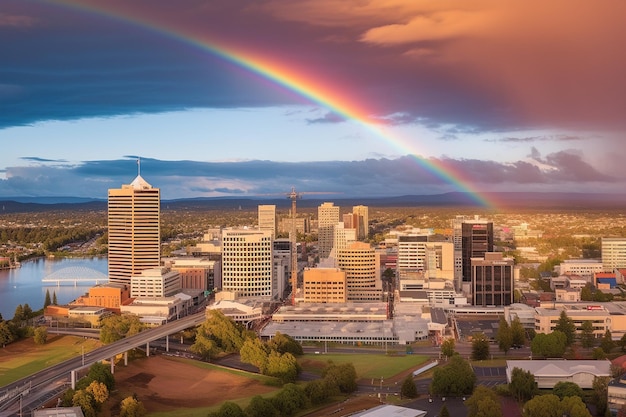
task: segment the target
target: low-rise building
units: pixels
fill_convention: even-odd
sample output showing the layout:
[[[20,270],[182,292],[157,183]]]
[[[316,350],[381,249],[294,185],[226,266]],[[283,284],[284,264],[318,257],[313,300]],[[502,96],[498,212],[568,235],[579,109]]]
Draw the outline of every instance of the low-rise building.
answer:
[[[529,372],[533,375],[538,388],[543,389],[552,389],[559,382],[571,382],[576,384],[583,389],[591,389],[593,385],[593,381],[595,377],[610,377],[611,373],[611,362],[608,360],[508,360],[506,369],[507,381],[510,384],[513,369],[518,368],[524,371]]]

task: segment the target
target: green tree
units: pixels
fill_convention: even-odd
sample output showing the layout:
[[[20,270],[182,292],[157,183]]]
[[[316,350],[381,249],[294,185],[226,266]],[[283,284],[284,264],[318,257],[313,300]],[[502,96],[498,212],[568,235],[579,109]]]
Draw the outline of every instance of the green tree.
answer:
[[[219,349],[215,341],[212,339],[203,330],[199,329],[196,335],[195,342],[191,345],[190,350],[194,353],[200,356],[205,360],[211,360],[211,358],[218,354],[220,350]]]
[[[46,291],[44,303],[44,309],[50,305],[52,304],[51,298],[50,294],[49,289],[46,289]]]
[[[147,412],[142,402],[137,400],[134,396],[130,396],[123,399],[120,404],[120,417],[141,417],[146,416]]]
[[[473,360],[485,360],[489,358],[489,342],[483,333],[475,333],[472,338],[472,351],[471,356]]]
[[[452,338],[448,338],[443,341],[441,345],[441,352],[445,357],[449,358],[454,355],[455,351],[455,340]]]
[[[500,401],[497,395],[494,391],[486,387],[479,385],[475,389],[470,398],[469,398],[464,402],[468,410],[467,417],[498,417],[502,416]]]
[[[610,329],[607,328],[602,338],[600,343],[600,347],[602,348],[605,353],[609,354],[614,347],[615,347],[615,343],[613,342],[612,335]]]
[[[53,305],[58,305],[56,291],[53,291],[52,304]]]
[[[346,363],[338,365],[331,362],[322,372],[322,377],[338,388],[341,393],[351,393],[357,390],[357,374],[353,364],[351,363]]]
[[[34,340],[35,344],[40,345],[42,345],[46,343],[47,339],[47,328],[44,326],[38,326],[34,331]]]
[[[577,397],[569,396],[561,399],[560,410],[560,416],[565,415],[572,417],[592,417],[581,397]]]
[[[408,374],[403,381],[401,388],[401,393],[402,397],[407,398],[416,398],[418,395],[417,388],[412,376],[412,374]]]
[[[107,387],[104,383],[93,380],[85,390],[87,392],[92,396],[97,406],[97,409],[108,399],[109,395],[109,391]]]
[[[300,356],[303,354],[303,350],[301,344],[294,339],[288,335],[276,332],[275,336],[268,342],[268,346],[271,350],[275,350],[282,354],[285,353],[290,353],[295,356]]]
[[[522,412],[522,417],[561,417],[563,414],[559,414],[560,406],[560,398],[553,394],[548,394],[544,395],[536,396],[526,402],[523,407]]]
[[[574,341],[576,329],[575,325],[572,319],[568,317],[566,311],[562,310],[558,319],[555,327],[555,331],[560,331],[565,335],[566,339],[566,346],[570,346]]]
[[[267,358],[266,374],[280,379],[282,383],[286,383],[295,382],[300,371],[300,367],[295,357],[290,353],[281,354],[275,351],[272,351]]]
[[[590,320],[586,320],[582,322],[581,331],[581,345],[585,348],[589,348],[594,346],[595,337],[593,331],[593,325]]]
[[[15,340],[15,337],[10,327],[8,322],[4,321],[1,322],[0,323],[0,346],[1,344],[3,348],[4,347]]]
[[[123,315],[112,315],[101,319],[100,326],[100,341],[105,344],[108,344],[139,333],[145,328],[145,324],[141,323],[138,316],[130,314],[125,314]]]
[[[602,360],[607,358],[607,356],[603,349],[600,347],[595,347],[592,352],[592,356],[594,360]]]
[[[240,358],[242,362],[251,364],[258,368],[260,373],[265,374],[267,368],[270,349],[258,338],[252,338],[245,341],[240,351]]]
[[[608,407],[607,400],[609,377],[594,377],[592,385],[592,395],[593,401],[596,406],[596,415],[604,415]]]
[[[89,371],[86,377],[80,380],[78,386],[82,387],[86,387],[94,381],[96,381],[104,384],[110,393],[115,387],[115,378],[111,372],[110,367],[100,362],[97,362],[90,366]]]
[[[556,358],[561,357],[564,355],[566,347],[566,337],[561,331],[556,330],[548,334],[538,333],[533,339],[531,343],[531,351],[534,357],[539,357]]]
[[[246,417],[280,417],[279,411],[277,410],[269,399],[264,398],[260,395],[256,395],[251,399],[249,405],[244,409]]]
[[[307,383],[304,389],[306,395],[310,401],[312,405],[317,405],[322,403],[328,398],[332,396],[340,393],[339,388],[327,379],[317,379]]]
[[[207,315],[207,319],[203,323],[198,330],[199,333],[202,332],[209,338],[215,341],[218,348],[228,353],[235,353],[239,352],[247,335],[244,328],[239,324],[235,323],[232,319],[226,316],[219,309],[210,309]]]
[[[531,372],[515,367],[511,374],[511,381],[509,384],[509,389],[514,398],[519,402],[527,401],[539,392],[535,381],[534,376]]]
[[[570,397],[574,396],[583,397],[583,390],[575,383],[567,381],[561,381],[556,383],[553,389],[553,394],[559,397],[561,400],[566,397]]]
[[[500,318],[499,325],[496,336],[496,339],[498,343],[499,349],[505,353],[505,356],[512,346],[512,332],[510,327],[506,319],[502,315]]]
[[[300,386],[288,382],[271,400],[273,405],[279,412],[281,416],[288,417],[293,416],[298,411],[306,408],[308,404],[308,399],[304,391]]]
[[[512,345],[520,347],[525,345],[526,341],[526,332],[518,316],[516,316],[512,321],[510,326],[512,342]]]
[[[581,301],[593,301],[593,294],[592,290],[591,285],[592,284],[588,283],[581,289]]]
[[[30,307],[28,303],[25,303],[23,307],[23,319],[27,320],[33,317],[33,311],[31,307]]]
[[[94,400],[93,396],[84,390],[76,391],[72,399],[72,406],[76,407],[80,407],[85,417],[96,417],[97,413],[94,404]]]
[[[20,304],[16,307],[13,318],[12,320],[17,323],[21,322],[21,321],[25,320],[24,312],[22,304]]]
[[[225,401],[227,402],[222,403],[218,411],[208,413],[208,417],[246,417],[246,415],[238,404],[230,401]]]
[[[439,414],[438,413],[439,417],[451,417],[449,412],[445,404],[441,407]]]
[[[476,376],[469,363],[459,355],[453,355],[446,365],[435,368],[429,390],[433,395],[454,396],[467,395],[473,392],[476,381]]]
[[[621,349],[622,352],[626,352],[626,334],[625,334],[620,338],[619,343],[619,345]]]

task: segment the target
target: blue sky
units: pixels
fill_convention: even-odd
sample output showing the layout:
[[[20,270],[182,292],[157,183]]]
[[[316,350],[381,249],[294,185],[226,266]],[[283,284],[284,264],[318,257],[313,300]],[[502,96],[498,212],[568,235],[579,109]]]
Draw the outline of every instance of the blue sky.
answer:
[[[624,12],[620,3],[593,4],[556,1],[547,6],[532,1],[520,5],[487,0],[470,5],[453,1],[347,1],[340,6],[329,0],[199,1],[136,0],[42,1],[6,0],[0,13],[0,145],[0,198],[16,196],[72,196],[105,198],[107,189],[131,182],[137,172],[136,157],[142,157],[142,176],[161,189],[163,198],[256,195],[289,191],[292,186],[303,191],[330,191],[352,196],[382,196],[438,193],[465,189],[425,168],[431,162],[442,165],[471,188],[482,191],[540,191],[623,192],[626,175],[621,167],[626,154],[623,144],[626,60],[618,51],[626,35],[619,18]],[[163,29],[199,39],[216,39],[306,74],[312,85],[326,86],[354,103],[377,124],[380,134],[286,87],[183,40],[164,34]],[[428,161],[416,164],[415,157]]]

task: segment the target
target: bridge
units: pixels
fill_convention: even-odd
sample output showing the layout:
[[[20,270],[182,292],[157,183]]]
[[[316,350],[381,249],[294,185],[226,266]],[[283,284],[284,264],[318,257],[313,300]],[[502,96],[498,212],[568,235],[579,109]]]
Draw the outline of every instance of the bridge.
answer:
[[[114,372],[115,362],[114,357],[119,354],[124,354],[124,363],[127,363],[127,351],[145,345],[148,356],[150,352],[150,342],[160,339],[165,338],[166,348],[169,352],[169,335],[200,325],[206,320],[205,311],[198,313],[170,322],[158,327],[146,330],[140,333],[101,347],[85,354],[50,367],[0,388],[0,416],[13,416],[19,414],[15,411],[19,400],[21,409],[23,401],[27,409],[35,408],[40,405],[39,399],[51,391],[53,387],[64,386],[70,379],[72,388],[75,387],[78,372],[89,368],[93,363],[108,360],[111,366],[111,371]]]
[[[98,284],[101,283],[108,282],[108,276],[94,269],[81,266],[73,266],[60,269],[50,274],[42,279],[42,283],[56,283],[57,287],[64,283],[73,283],[75,287],[80,282],[86,282]]]

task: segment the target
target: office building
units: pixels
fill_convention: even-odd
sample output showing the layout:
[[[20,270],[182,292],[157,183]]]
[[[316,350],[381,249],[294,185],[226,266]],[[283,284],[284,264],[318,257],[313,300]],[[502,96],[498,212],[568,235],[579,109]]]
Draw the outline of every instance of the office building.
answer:
[[[333,247],[336,253],[340,250],[345,249],[349,245],[357,240],[357,232],[355,228],[345,228],[343,222],[340,222],[335,226],[334,233]]]
[[[278,296],[278,288],[274,288],[273,273],[273,259],[272,255],[273,243],[271,232],[252,229],[223,229],[222,234],[222,290],[232,292],[238,297],[245,297],[274,298]]]
[[[327,258],[334,246],[334,229],[339,222],[340,214],[340,207],[336,206],[331,202],[325,202],[318,207],[318,238],[319,254],[320,258]]]
[[[369,228],[368,207],[366,206],[360,205],[353,207],[353,224],[351,227],[357,229],[357,239],[362,240],[367,239],[369,234]]]
[[[140,275],[143,270],[160,266],[160,190],[153,187],[138,175],[131,184],[124,185],[119,189],[109,189],[108,194],[108,273],[110,282],[130,285],[131,277],[135,275]]]
[[[277,227],[276,205],[258,205],[258,226],[259,230],[265,231],[269,231],[272,233],[272,237],[276,237]]]
[[[285,294],[284,293],[290,284],[291,272],[291,266],[292,242],[287,238],[280,238],[273,241],[273,269],[275,286],[277,293],[280,298],[284,298]]]
[[[174,271],[176,271],[180,274],[181,280],[181,287],[184,289],[194,289],[202,291],[209,291],[215,288],[216,275],[220,275],[220,271],[221,261],[217,261],[202,257],[185,257],[183,258],[174,258],[165,263]]]
[[[145,269],[138,275],[131,276],[131,298],[144,297],[152,298],[165,297],[169,297],[173,296],[181,291],[181,282],[180,273],[172,270],[166,267]]]
[[[604,271],[608,272],[612,272],[616,269],[626,268],[626,238],[602,238],[601,245],[601,254]]]
[[[493,244],[494,238],[493,227],[493,223],[487,220],[476,218],[472,220],[467,220],[463,221],[461,226],[462,240],[462,282],[472,282],[472,271],[471,258],[482,258],[488,252],[493,252]]]
[[[380,278],[380,255],[369,244],[361,242],[354,242],[345,248],[337,251],[336,256],[337,266],[346,273],[347,287],[347,297],[348,301],[381,301],[382,297],[382,282]]]
[[[470,263],[472,271],[472,295],[473,305],[478,306],[507,306],[513,303],[514,289],[514,281],[513,277],[514,265],[514,259],[510,258],[504,258],[501,252],[488,252],[481,258],[471,258]]]
[[[412,234],[408,235],[398,235],[398,247],[397,270],[405,270],[424,271],[425,269],[426,255],[426,245],[428,241],[428,234]]]
[[[347,300],[347,288],[346,272],[338,268],[305,268],[303,276],[303,301],[306,303],[345,303]]]

